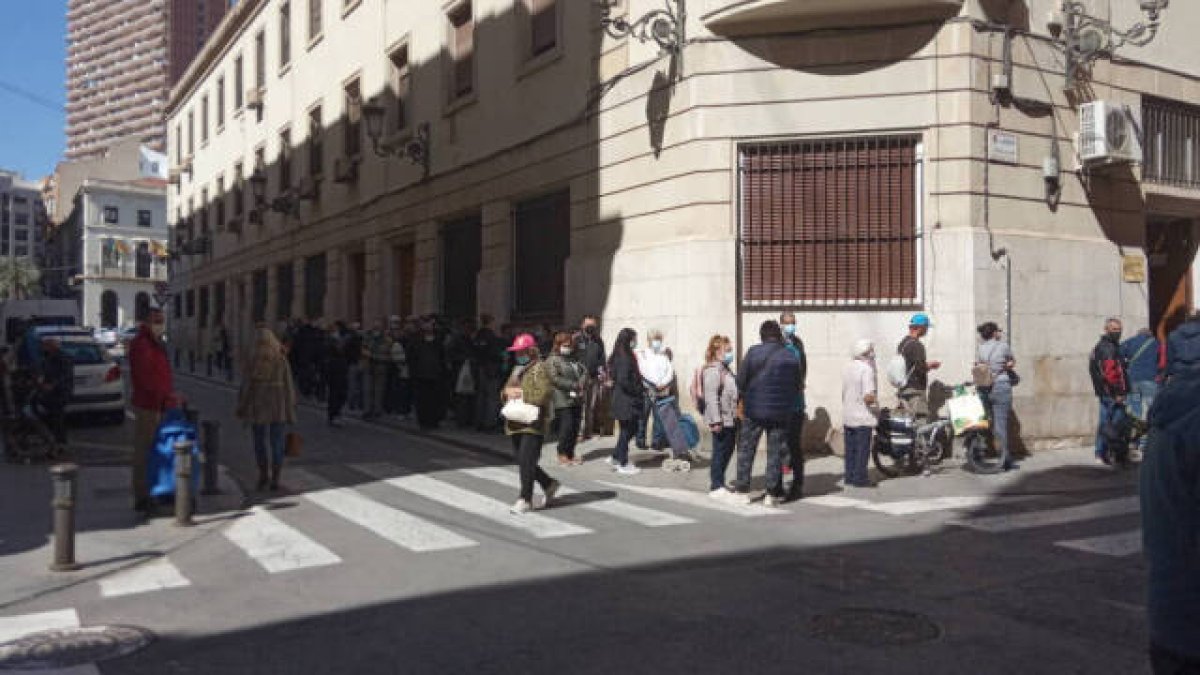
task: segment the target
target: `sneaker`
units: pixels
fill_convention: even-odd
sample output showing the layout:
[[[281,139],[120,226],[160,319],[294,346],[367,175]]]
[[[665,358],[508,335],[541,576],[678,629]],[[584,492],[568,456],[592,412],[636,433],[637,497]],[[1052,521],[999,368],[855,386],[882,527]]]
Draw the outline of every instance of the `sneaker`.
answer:
[[[762,501],[762,506],[769,508],[774,508],[778,506],[782,503],[782,498],[769,494],[764,494]]]
[[[527,513],[533,510],[532,504],[528,501],[524,499],[519,499],[510,508],[510,512],[514,514],[522,514]]]
[[[662,461],[661,465],[661,469],[666,472],[674,472],[678,471],[678,461],[671,458],[667,458]]]
[[[604,460],[605,463],[614,469],[619,468],[620,464],[619,464],[614,456],[610,456]]]
[[[685,459],[675,460],[675,471],[681,473],[685,473],[690,472],[691,468],[691,462]]]
[[[725,487],[721,487],[709,492],[709,497],[715,500],[731,504],[745,505],[749,503],[748,496],[731,490]]]
[[[559,491],[561,487],[561,483],[556,480],[552,480],[549,486],[548,486],[543,489],[544,495],[544,505],[548,506]]]
[[[641,469],[635,465],[631,464],[626,465],[617,467],[616,472],[623,475],[636,475],[641,473]]]

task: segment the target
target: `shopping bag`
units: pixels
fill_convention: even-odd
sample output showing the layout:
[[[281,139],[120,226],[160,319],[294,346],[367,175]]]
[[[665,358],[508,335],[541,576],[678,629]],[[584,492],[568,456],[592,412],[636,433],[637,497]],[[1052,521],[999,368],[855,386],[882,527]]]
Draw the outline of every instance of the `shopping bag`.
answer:
[[[201,450],[196,427],[188,420],[185,412],[178,408],[171,408],[164,412],[155,436],[155,442],[147,462],[147,480],[151,497],[161,500],[172,498],[176,490],[175,464],[176,460],[175,444],[182,441],[189,441],[193,443],[192,458],[192,494],[197,494],[201,473]]]
[[[501,416],[508,421],[520,424],[530,425],[537,421],[540,414],[540,409],[536,406],[526,403],[520,399],[511,399],[503,407],[501,411]]]
[[[955,395],[947,401],[947,407],[955,435],[961,434],[964,430],[981,422],[986,419],[986,413],[982,401],[974,391],[968,391]]]
[[[472,365],[470,361],[465,361],[459,370],[456,382],[455,393],[461,395],[467,395],[474,394],[476,389],[476,385],[472,370]]]

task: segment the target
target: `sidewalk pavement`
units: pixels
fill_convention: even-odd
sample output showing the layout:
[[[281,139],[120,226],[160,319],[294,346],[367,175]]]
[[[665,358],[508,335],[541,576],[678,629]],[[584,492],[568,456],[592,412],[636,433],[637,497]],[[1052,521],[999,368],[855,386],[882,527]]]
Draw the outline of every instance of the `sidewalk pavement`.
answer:
[[[52,525],[52,487],[48,464],[26,465],[0,464],[0,556],[4,561],[4,573],[0,575],[0,609],[29,599],[104,576],[169,553],[220,528],[244,506],[243,491],[222,466],[216,496],[197,496],[197,513],[192,527],[176,527],[172,514],[147,520],[133,511],[128,466],[88,464],[97,449],[111,457],[118,447],[99,448],[96,444],[71,444],[78,465],[75,551],[80,570],[69,572],[52,572],[48,569],[53,556]],[[160,514],[170,513],[170,507],[160,507]]]

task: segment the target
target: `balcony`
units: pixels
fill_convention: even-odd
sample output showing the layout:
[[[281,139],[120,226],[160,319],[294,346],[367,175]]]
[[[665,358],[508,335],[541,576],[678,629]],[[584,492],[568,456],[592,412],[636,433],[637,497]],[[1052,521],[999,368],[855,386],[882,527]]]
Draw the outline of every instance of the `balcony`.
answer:
[[[699,0],[700,16],[707,28],[717,34],[733,36],[747,36],[779,33],[817,28],[830,28],[910,22],[933,19],[947,19],[957,15],[961,10],[964,0]]]
[[[126,280],[155,281],[168,281],[167,263],[152,263],[148,268],[143,267],[139,270],[134,262],[113,265],[89,264],[86,269],[86,278],[96,280]]]

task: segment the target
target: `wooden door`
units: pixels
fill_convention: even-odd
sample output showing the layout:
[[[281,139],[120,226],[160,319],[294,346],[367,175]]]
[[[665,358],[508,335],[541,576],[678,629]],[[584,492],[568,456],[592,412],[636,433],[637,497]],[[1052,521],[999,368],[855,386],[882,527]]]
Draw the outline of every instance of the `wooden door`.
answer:
[[[1146,250],[1149,264],[1150,312],[1151,327],[1161,340],[1186,318],[1193,307],[1195,290],[1192,285],[1192,270],[1197,250],[1197,239],[1193,221],[1188,219],[1151,219],[1147,226]]]

